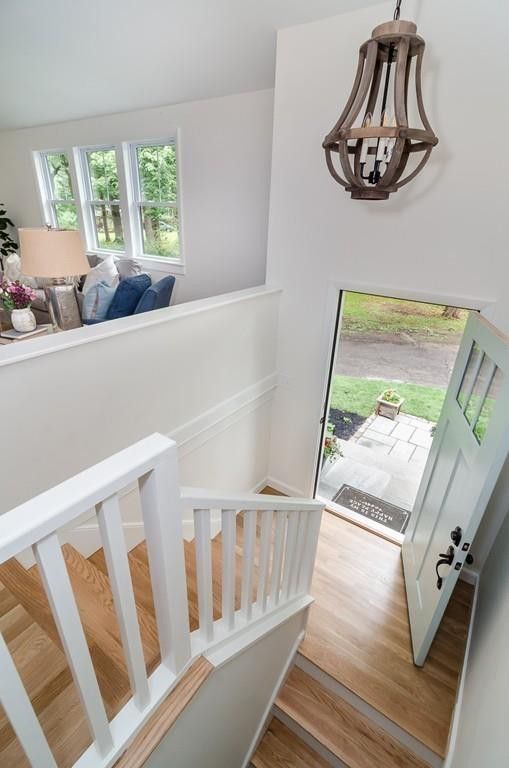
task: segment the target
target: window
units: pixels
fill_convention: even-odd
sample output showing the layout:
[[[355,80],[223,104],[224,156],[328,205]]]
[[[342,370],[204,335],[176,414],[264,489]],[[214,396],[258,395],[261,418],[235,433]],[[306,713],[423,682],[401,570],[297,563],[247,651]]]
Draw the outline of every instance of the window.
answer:
[[[181,274],[185,272],[182,254],[182,242],[176,138],[169,138],[161,141],[144,141],[114,145],[86,146],[39,152],[34,155],[46,221],[53,226],[64,229],[82,228],[88,251],[103,254],[112,252],[144,261],[146,267],[150,261],[157,261],[160,269]]]
[[[77,207],[71,179],[68,155],[62,151],[40,153],[40,162],[41,184],[43,191],[43,202],[48,223],[55,227],[63,229],[78,229]]]
[[[176,152],[174,142],[169,141],[162,143],[147,143],[130,145],[133,187],[134,229],[138,242],[138,247],[142,255],[180,261],[180,250]]]
[[[115,147],[107,148],[94,148],[82,150],[82,164],[85,214],[89,224],[90,238],[92,242],[88,244],[94,249],[112,251],[125,251],[125,245],[120,201],[119,180]]]

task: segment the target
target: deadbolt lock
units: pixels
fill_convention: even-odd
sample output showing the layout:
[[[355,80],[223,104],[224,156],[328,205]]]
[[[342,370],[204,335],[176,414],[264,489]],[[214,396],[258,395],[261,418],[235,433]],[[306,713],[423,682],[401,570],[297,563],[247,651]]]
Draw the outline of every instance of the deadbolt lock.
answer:
[[[456,526],[456,528],[452,531],[451,532],[450,536],[453,543],[456,547],[458,547],[461,541],[463,532],[461,527],[460,526]]]

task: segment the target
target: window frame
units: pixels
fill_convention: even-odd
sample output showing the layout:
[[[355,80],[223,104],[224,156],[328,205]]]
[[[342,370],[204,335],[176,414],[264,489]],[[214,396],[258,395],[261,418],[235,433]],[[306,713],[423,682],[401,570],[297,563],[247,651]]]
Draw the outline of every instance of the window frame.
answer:
[[[169,138],[113,142],[77,146],[69,145],[56,149],[33,149],[32,154],[38,191],[42,222],[58,228],[54,204],[74,204],[77,214],[77,227],[85,239],[87,253],[105,257],[111,255],[118,259],[133,258],[146,270],[167,274],[186,275],[184,255],[184,219],[183,214],[180,145],[180,128],[171,130]],[[143,237],[139,213],[140,203],[147,205],[148,201],[142,201],[139,192],[139,179],[135,148],[142,146],[155,146],[172,144],[175,149],[177,172],[177,192],[176,201],[169,204],[163,203],[163,207],[175,207],[178,213],[179,259],[143,253]],[[124,240],[124,250],[100,248],[98,240],[93,206],[105,203],[92,197],[92,187],[86,153],[95,150],[115,150],[120,200],[110,201],[120,205],[121,218]],[[68,200],[60,200],[52,197],[52,187],[46,155],[63,154],[68,158],[73,198]]]
[[[114,255],[120,258],[127,258],[130,254],[129,222],[126,216],[126,200],[123,191],[125,184],[122,166],[122,157],[118,146],[112,143],[81,146],[73,148],[74,160],[77,172],[79,197],[79,205],[81,209],[85,237],[87,245],[87,251],[102,256]],[[119,189],[119,199],[102,200],[94,198],[92,184],[87,157],[87,153],[95,151],[114,151],[115,155]],[[124,243],[124,249],[104,248],[100,247],[94,212],[94,206],[110,205],[119,205]]]
[[[58,228],[58,221],[55,206],[60,205],[72,205],[76,208],[77,216],[77,229],[81,229],[80,207],[81,209],[77,186],[77,181],[72,169],[72,153],[67,149],[58,149],[38,150],[33,153],[39,186],[41,207],[45,224],[49,224],[51,227]],[[69,174],[71,186],[72,198],[64,199],[57,198],[53,196],[53,187],[47,159],[48,155],[57,155],[59,154],[67,156],[69,167]]]
[[[158,269],[166,266],[168,270],[177,274],[183,274],[185,269],[182,206],[182,189],[180,169],[181,165],[179,149],[180,143],[179,130],[164,138],[124,142],[123,146],[125,167],[129,175],[127,186],[128,196],[129,217],[134,254],[134,258],[147,266],[156,265]],[[142,200],[141,183],[138,165],[137,154],[138,148],[147,147],[163,146],[170,145],[174,147],[176,162],[176,172],[177,192],[175,201],[168,202]],[[178,219],[179,249],[179,259],[145,253],[143,249],[143,234],[141,220],[141,212],[144,207],[158,207],[177,210]]]

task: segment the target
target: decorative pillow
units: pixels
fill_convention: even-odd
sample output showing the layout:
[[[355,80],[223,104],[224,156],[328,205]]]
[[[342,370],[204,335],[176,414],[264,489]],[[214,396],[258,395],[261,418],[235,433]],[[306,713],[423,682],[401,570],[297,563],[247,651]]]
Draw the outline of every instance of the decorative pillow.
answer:
[[[116,285],[118,281],[118,273],[113,256],[108,256],[97,265],[90,270],[86,277],[83,287],[83,294],[86,294],[97,283],[102,282],[109,286]]]
[[[120,280],[137,275],[141,274],[142,270],[140,264],[131,258],[119,258],[116,262],[116,268],[118,272]]]
[[[166,276],[151,286],[145,291],[138,304],[134,312],[136,314],[167,307],[169,306],[173,289],[175,282],[175,276]]]
[[[116,286],[109,286],[104,282],[99,282],[92,286],[83,297],[82,318],[84,324],[91,324],[95,322],[100,322],[106,320],[106,316],[117,288]]]
[[[151,284],[151,279],[149,275],[145,274],[141,274],[132,277],[128,277],[120,281],[107,313],[106,319],[110,320],[132,315],[142,295]]]

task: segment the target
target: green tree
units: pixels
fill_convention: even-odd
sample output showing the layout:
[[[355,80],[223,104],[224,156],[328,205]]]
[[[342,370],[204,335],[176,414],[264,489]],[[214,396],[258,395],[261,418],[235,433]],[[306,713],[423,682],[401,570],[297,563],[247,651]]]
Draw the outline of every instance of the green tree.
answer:
[[[119,204],[111,204],[110,201],[119,199],[119,185],[115,149],[89,151],[87,155],[93,200],[105,201],[98,206],[99,210],[96,214],[97,227],[100,240],[102,235],[104,241],[99,244],[108,247],[123,248],[124,242],[120,209]]]
[[[177,174],[175,149],[173,145],[141,146],[137,151],[137,159],[139,171],[142,200],[151,203],[177,202]],[[171,256],[177,256],[179,247],[178,238],[178,218],[177,209],[172,207],[153,205],[142,205],[142,222],[144,233],[144,247],[146,252],[156,255]]]

